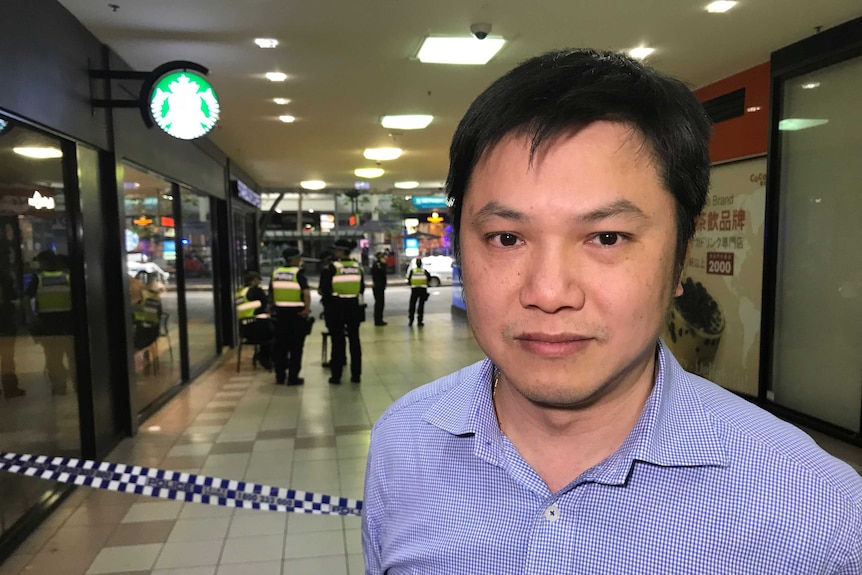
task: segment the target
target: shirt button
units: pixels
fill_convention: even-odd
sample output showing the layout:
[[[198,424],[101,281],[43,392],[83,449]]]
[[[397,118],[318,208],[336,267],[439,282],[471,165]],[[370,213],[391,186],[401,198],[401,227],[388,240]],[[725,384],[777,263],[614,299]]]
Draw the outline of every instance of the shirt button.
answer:
[[[554,522],[558,520],[560,515],[560,510],[556,504],[552,504],[545,509],[544,514],[546,520],[550,522]]]

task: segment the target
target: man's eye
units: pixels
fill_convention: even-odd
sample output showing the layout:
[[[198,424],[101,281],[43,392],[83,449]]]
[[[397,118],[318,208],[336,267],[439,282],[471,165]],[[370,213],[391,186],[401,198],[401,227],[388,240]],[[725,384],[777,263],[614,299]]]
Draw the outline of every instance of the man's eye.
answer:
[[[499,236],[499,240],[502,246],[513,246],[517,243],[518,239],[514,234],[508,233],[501,233]]]
[[[615,232],[604,232],[606,233],[601,233],[596,236],[599,243],[604,246],[612,246],[616,244],[620,239],[620,234]]]

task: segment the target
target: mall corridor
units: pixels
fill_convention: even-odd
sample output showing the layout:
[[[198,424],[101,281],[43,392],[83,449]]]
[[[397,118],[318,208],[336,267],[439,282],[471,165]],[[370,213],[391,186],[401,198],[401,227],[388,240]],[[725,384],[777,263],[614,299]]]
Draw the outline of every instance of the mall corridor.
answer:
[[[318,324],[306,344],[302,387],[274,386],[272,374],[252,369],[249,350],[238,373],[235,353],[229,352],[142,426],[138,436],[124,440],[107,460],[361,499],[370,427],[392,401],[415,387],[483,357],[464,319],[446,312],[427,314],[425,328],[407,328],[404,318],[387,316],[390,325],[379,329],[366,322],[362,328],[364,371],[361,385],[346,383],[336,387],[327,384],[328,371],[321,366],[322,336]],[[153,575],[316,575],[363,574],[359,518],[255,511],[165,500],[79,487],[1,567],[0,575],[94,575],[98,574]],[[823,445],[862,471],[862,450],[817,435]]]
[[[406,318],[388,318],[389,326],[376,329],[369,321],[362,325],[363,375],[360,386],[346,381],[337,387],[327,383],[328,371],[321,366],[322,322],[318,322],[306,343],[302,387],[275,386],[273,375],[251,367],[251,350],[245,350],[240,373],[236,369],[236,353],[229,351],[206,374],[197,379],[154,416],[143,423],[137,436],[123,441],[108,460],[361,499],[370,426],[394,400],[411,389],[483,357],[463,318],[446,313],[426,314],[425,328],[407,328]],[[359,574],[364,572],[360,543],[360,521],[358,517],[320,516],[244,510],[165,500],[79,487],[1,567],[0,575],[168,574],[199,575]]]

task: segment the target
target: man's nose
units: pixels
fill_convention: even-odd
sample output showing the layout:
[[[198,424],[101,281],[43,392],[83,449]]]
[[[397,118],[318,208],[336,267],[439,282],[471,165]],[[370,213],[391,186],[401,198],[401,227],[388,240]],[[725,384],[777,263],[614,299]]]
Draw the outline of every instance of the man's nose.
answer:
[[[584,270],[575,250],[570,246],[561,245],[542,249],[532,253],[523,271],[524,275],[519,295],[521,306],[539,309],[547,313],[554,313],[564,308],[581,309],[585,302],[585,293],[583,288]]]

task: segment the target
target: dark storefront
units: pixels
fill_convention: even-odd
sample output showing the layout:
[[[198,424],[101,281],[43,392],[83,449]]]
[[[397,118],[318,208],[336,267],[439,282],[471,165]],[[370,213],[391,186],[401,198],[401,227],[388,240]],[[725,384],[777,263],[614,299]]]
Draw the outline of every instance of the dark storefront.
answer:
[[[0,253],[0,451],[91,458],[103,458],[122,438],[135,432],[142,421],[216,360],[224,346],[233,344],[232,294],[236,270],[257,265],[256,209],[230,211],[230,160],[208,140],[182,141],[145,126],[138,110],[91,107],[91,101],[136,93],[134,81],[92,79],[89,70],[130,69],[54,0],[15,0],[4,2],[0,22]],[[8,553],[68,491],[57,483],[0,473],[0,559]],[[150,317],[141,312],[142,293],[148,297]],[[246,186],[257,188],[250,178],[243,176]]]

